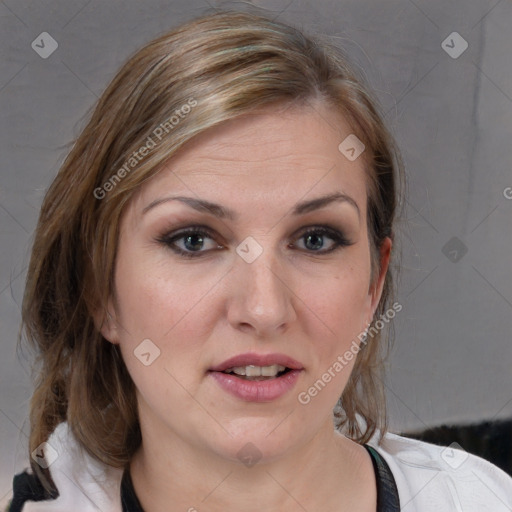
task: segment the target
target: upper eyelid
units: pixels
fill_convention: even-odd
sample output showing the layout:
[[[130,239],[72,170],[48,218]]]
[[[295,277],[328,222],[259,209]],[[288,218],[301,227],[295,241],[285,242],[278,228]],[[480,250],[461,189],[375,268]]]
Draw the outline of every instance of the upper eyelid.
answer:
[[[204,225],[191,225],[189,226],[185,226],[181,228],[167,230],[163,232],[162,236],[167,238],[169,237],[173,237],[192,232],[195,233],[204,233],[210,235],[217,235],[222,236],[216,230]],[[320,230],[331,231],[333,234],[344,235],[346,230],[326,224],[318,223],[320,224],[309,224],[294,231],[290,236],[294,236],[300,233],[304,233],[309,231]]]

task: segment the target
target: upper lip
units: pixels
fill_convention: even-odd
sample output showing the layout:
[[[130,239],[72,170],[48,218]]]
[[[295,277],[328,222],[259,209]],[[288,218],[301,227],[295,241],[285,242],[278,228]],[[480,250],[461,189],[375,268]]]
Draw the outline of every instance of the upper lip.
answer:
[[[267,354],[245,353],[230,358],[219,364],[210,368],[209,371],[224,371],[230,368],[248,366],[248,365],[261,366],[281,365],[291,369],[301,370],[304,367],[299,362],[287,355],[278,353]]]

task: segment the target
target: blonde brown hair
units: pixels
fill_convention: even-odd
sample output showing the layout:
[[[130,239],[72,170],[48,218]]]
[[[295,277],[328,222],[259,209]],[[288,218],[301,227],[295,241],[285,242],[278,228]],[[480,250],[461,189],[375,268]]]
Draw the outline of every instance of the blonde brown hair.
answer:
[[[121,357],[119,347],[103,339],[94,316],[114,294],[114,272],[120,217],[132,197],[186,142],[207,129],[254,110],[275,105],[304,105],[317,100],[335,110],[348,121],[355,134],[367,146],[364,155],[368,179],[368,228],[372,257],[372,276],[378,275],[378,250],[385,237],[392,237],[402,172],[400,156],[370,93],[349,65],[342,51],[294,28],[261,15],[232,11],[203,16],[179,27],[145,46],[126,62],[100,98],[85,129],[80,134],[44,198],[35,235],[22,309],[22,326],[29,344],[36,351],[35,390],[30,405],[30,452],[47,439],[59,422],[66,421],[81,445],[95,458],[113,467],[126,467],[141,441],[134,384]],[[382,372],[385,348],[379,334],[359,351],[353,372],[339,403],[336,426],[357,442],[365,442],[379,429],[383,435],[387,428]],[[374,320],[384,313],[389,306],[392,290],[392,270],[387,273],[383,292]],[[131,157],[152,139],[155,143],[157,126],[165,130],[165,136],[132,166]],[[31,460],[32,467],[50,489],[50,476]]]

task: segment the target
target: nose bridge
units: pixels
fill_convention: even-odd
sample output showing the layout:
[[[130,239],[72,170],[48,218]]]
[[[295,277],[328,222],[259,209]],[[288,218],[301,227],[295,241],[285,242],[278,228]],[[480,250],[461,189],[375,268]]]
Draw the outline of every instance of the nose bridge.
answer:
[[[244,265],[243,271],[246,276],[245,278],[250,287],[250,291],[249,296],[257,300],[254,302],[260,302],[262,307],[271,303],[280,303],[284,297],[285,287],[283,281],[283,277],[279,276],[275,257],[269,254],[264,255],[262,254],[258,259],[251,264]]]
[[[283,267],[280,263],[278,258],[270,247],[266,247],[254,260],[244,258],[244,253],[238,257],[235,263],[233,301],[231,311],[231,321],[239,325],[244,324],[250,325],[257,331],[261,333],[275,330],[281,328],[292,320],[294,316],[293,306],[291,302],[292,294],[286,283],[286,278]],[[239,244],[242,249],[248,249],[243,244]],[[249,246],[250,250],[255,250],[255,248]]]

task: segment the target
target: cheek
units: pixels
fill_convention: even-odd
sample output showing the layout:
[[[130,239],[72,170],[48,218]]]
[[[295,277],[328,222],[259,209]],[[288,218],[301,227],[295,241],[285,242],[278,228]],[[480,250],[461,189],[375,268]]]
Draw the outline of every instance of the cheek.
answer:
[[[152,337],[164,343],[166,339],[175,338],[176,331],[189,336],[188,342],[193,344],[194,336],[202,324],[196,320],[198,315],[206,315],[204,304],[208,302],[208,297],[214,290],[217,279],[212,273],[206,273],[191,265],[187,270],[147,258],[141,253],[139,257],[119,260],[116,273],[116,288],[119,299],[118,316],[126,329],[134,339]]]
[[[358,273],[355,268],[349,268],[345,271],[335,274],[313,293],[309,293],[304,312],[310,320],[308,337],[311,341],[312,357],[311,372],[306,376],[304,385],[297,398],[299,403],[308,407],[321,416],[323,412],[334,407],[345,387],[353,369],[359,349],[361,333],[363,329],[366,307],[368,300],[367,290],[368,278],[364,272]]]
[[[303,278],[297,296],[304,297],[304,301],[310,311],[308,315],[312,318],[316,317],[318,322],[323,326],[321,334],[326,335],[328,339],[340,342],[359,332],[363,325],[365,313],[369,299],[368,291],[369,281],[369,270],[359,265],[351,265],[342,270],[331,273],[330,276],[325,276],[321,279],[312,278],[307,280]]]
[[[118,314],[123,327],[120,333],[120,347],[129,372],[145,402],[157,408],[181,407],[180,403],[188,403],[186,389],[193,393],[202,373],[189,370],[204,367],[204,346],[215,327],[220,312],[214,300],[217,282],[221,276],[194,269],[192,265],[187,272],[171,266],[149,261],[139,262],[133,259],[119,260],[116,279],[119,302]],[[150,356],[141,356],[149,352]]]
[[[188,393],[184,390],[195,390],[197,376],[189,369],[197,368],[201,361],[201,350],[212,324],[212,314],[208,304],[208,292],[214,285],[209,278],[190,275],[184,272],[172,271],[146,261],[142,264],[135,259],[119,259],[115,284],[119,299],[117,312],[122,328],[119,332],[120,347],[124,361],[140,395],[151,408],[165,412],[187,403]]]

